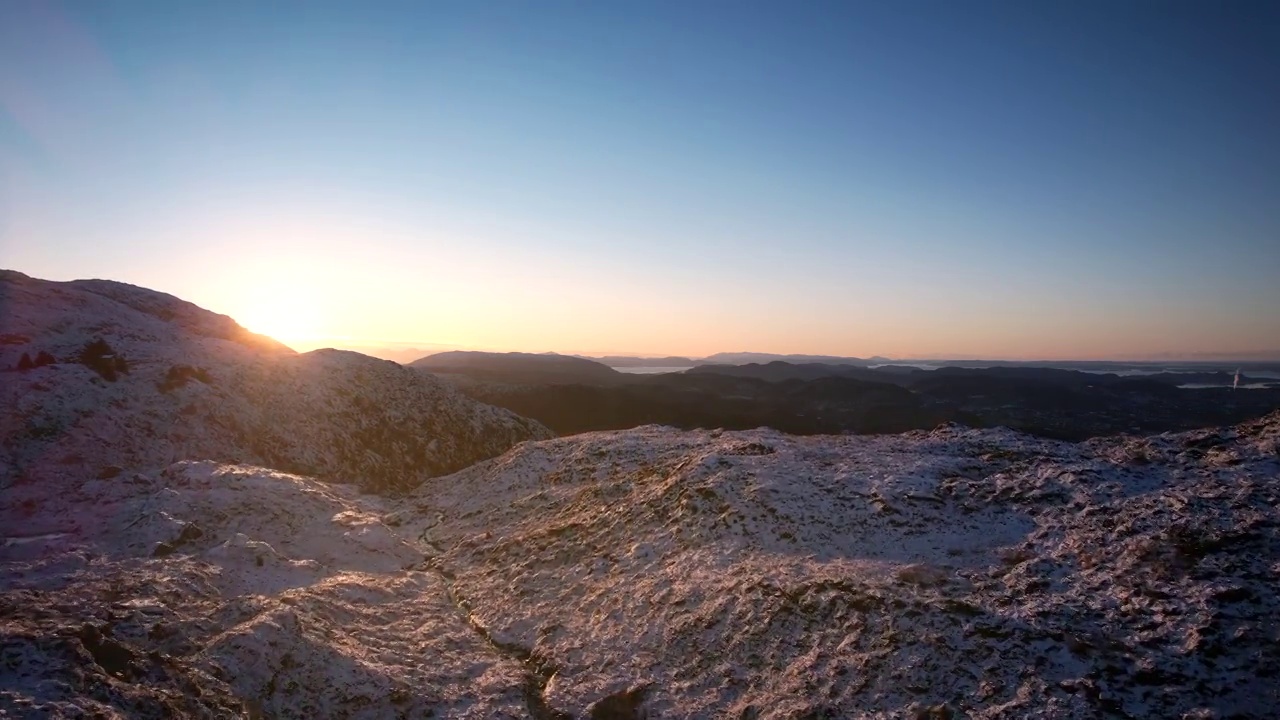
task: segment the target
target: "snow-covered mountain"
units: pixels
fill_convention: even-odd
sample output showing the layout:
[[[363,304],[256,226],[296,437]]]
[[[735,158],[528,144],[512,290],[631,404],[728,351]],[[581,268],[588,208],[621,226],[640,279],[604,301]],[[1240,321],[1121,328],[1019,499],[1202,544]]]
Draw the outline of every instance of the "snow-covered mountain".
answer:
[[[501,453],[520,442],[552,435],[538,423],[469,399],[428,374],[351,352],[327,350],[298,354],[271,339],[248,332],[232,320],[166,294],[111,281],[50,282],[0,270],[0,369],[0,456],[0,482],[62,483],[135,470],[159,469],[179,460],[198,459],[251,463],[360,484],[367,489],[392,492],[413,488],[427,477],[453,471]]]
[[[269,470],[202,462],[76,484],[49,498],[32,483],[10,485],[0,497],[0,521],[11,536],[0,551],[0,716],[90,715],[256,717],[725,717],[738,718],[1271,717],[1280,700],[1280,598],[1280,413],[1262,420],[1221,430],[1062,444],[1005,431],[949,427],[894,436],[797,438],[769,431],[687,433],[657,426],[529,443],[455,474],[428,480],[408,497],[393,499]]]

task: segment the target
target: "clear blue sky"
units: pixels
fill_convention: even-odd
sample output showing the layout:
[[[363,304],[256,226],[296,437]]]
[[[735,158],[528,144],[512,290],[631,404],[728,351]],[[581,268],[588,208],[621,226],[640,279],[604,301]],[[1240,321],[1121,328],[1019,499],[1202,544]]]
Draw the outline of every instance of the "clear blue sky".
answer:
[[[42,2],[0,1],[0,265],[51,279],[109,277],[172,292],[301,346],[437,343],[497,349],[699,354],[729,350],[908,356],[1086,357],[1280,350],[1280,3],[1272,2],[404,2]]]

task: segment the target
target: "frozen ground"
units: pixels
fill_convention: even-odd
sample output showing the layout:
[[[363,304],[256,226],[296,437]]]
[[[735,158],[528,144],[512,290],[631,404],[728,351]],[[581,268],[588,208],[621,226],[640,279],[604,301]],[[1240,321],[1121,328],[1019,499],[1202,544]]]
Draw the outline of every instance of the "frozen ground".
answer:
[[[54,495],[20,482],[0,494],[7,539],[0,551],[0,713],[13,717],[169,717],[175,714],[264,717],[986,717],[1271,717],[1280,700],[1280,613],[1274,588],[1280,579],[1280,414],[1236,428],[1065,445],[1005,432],[949,428],[897,436],[795,438],[771,432],[684,432],[654,427],[529,443],[455,474],[430,480],[397,501],[273,470],[200,461],[106,479],[72,478]]]

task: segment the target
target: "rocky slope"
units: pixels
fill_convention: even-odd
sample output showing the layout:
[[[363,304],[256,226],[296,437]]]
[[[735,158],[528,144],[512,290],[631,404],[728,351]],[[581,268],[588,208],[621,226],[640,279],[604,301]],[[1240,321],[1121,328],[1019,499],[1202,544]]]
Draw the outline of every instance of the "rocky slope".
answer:
[[[158,469],[180,460],[201,459],[251,463],[360,484],[387,493],[412,488],[429,476],[453,471],[502,452],[521,441],[551,436],[540,424],[468,398],[433,376],[354,353],[329,350],[298,354],[268,338],[247,332],[232,320],[162,293],[110,281],[47,282],[0,270],[0,369],[0,469],[0,484],[28,482],[47,487],[125,471]],[[39,363],[42,354],[57,362]]]
[[[180,463],[159,474],[90,481],[40,508],[47,533],[7,540],[0,557],[0,717],[367,717],[524,717],[522,664],[493,652],[454,607],[437,573],[411,570],[422,554],[380,522],[381,501],[343,486],[268,471],[207,463]]]
[[[1059,443],[1004,431],[949,427],[895,436],[797,438],[768,431],[686,432],[656,427],[522,444],[498,458],[424,483],[408,498],[388,499],[265,469],[183,462],[164,471],[86,482],[32,510],[30,530],[0,549],[0,713],[27,718],[89,714],[296,717],[863,717],[1270,717],[1280,700],[1280,599],[1280,413],[1220,431]],[[6,489],[0,511],[21,509],[31,484]]]
[[[647,708],[658,714],[805,717],[963,713],[972,717],[1082,717],[1104,712],[1132,716],[1266,716],[1279,701],[1280,604],[1274,590],[1280,565],[1280,415],[1233,431],[1061,444],[998,431],[957,429],[872,438],[797,438],[771,433],[682,433],[660,429],[586,436],[525,447],[454,477],[426,484],[416,495],[419,511],[438,518],[422,526],[461,595],[472,599],[483,625],[505,642],[525,646],[558,668],[546,691],[549,704],[575,714],[614,692],[644,693]]]

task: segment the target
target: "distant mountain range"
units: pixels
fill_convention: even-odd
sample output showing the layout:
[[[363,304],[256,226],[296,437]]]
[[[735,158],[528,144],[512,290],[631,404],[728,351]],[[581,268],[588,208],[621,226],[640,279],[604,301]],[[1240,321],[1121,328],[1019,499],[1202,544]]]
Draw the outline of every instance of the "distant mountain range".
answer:
[[[875,357],[865,359],[861,358],[823,355],[783,354],[748,352],[722,352],[704,357],[696,358],[681,356],[651,357],[609,355],[603,356],[576,355],[576,357],[598,361],[612,367],[690,367],[701,364],[723,364],[734,365],[780,361],[799,363],[821,363],[845,365],[866,365],[889,362],[887,358]]]
[[[710,364],[696,366],[686,371],[691,374],[711,374],[753,378],[774,382],[789,380],[810,380],[823,377],[842,377],[909,385],[929,377],[961,377],[984,376],[1011,379],[1045,381],[1077,385],[1103,385],[1140,379],[1174,386],[1203,384],[1207,385],[1230,386],[1236,382],[1236,373],[1208,368],[1175,372],[1163,371],[1164,365],[1154,365],[1143,368],[1149,372],[1120,375],[1113,372],[1034,365],[1004,365],[973,367],[954,366],[926,369],[905,365],[885,365],[872,368],[855,366],[814,363],[799,364],[775,361],[766,364],[722,365]],[[1238,383],[1242,385],[1280,383],[1280,379],[1240,374]],[[1136,369],[1126,366],[1128,372]]]
[[[882,357],[862,358],[806,355],[780,355],[764,353],[721,353],[698,359],[680,356],[649,358],[633,356],[612,356],[594,357],[548,353],[449,351],[425,356],[406,364],[435,372],[473,375],[486,374],[505,381],[564,382],[603,382],[624,380],[614,368],[678,368],[688,372],[709,372],[770,380],[801,379],[835,376],[894,382],[892,377],[939,369],[1053,371],[1087,373],[1092,379],[1102,375],[1151,377],[1173,385],[1190,384],[1231,385],[1237,371],[1242,372],[1240,383],[1266,383],[1280,378],[1280,361],[1196,362],[1035,361],[979,360],[917,362],[890,360]]]
[[[648,368],[659,367],[663,368],[676,367],[690,367],[699,363],[692,358],[680,356],[652,357],[620,356],[615,355],[595,357],[580,355],[578,357],[599,362],[611,367],[643,367]]]
[[[1157,371],[1170,368],[1184,368],[1191,370],[1239,368],[1280,372],[1280,350],[1273,352],[1244,353],[1234,356],[1192,356],[1139,360],[1037,360],[918,358],[891,358],[876,356],[865,358],[842,356],[748,352],[722,352],[702,357],[675,356],[653,357],[618,355],[595,356],[580,354],[568,356],[596,361],[614,368],[651,367],[690,367],[709,364],[738,365],[778,362],[871,367],[885,365],[922,366],[937,367],[946,366],[975,368],[992,367],[1035,367],[1073,369],[1103,372],[1136,371]]]
[[[522,353],[500,353],[465,351],[450,351],[424,357],[409,363],[409,367],[445,374],[461,374],[507,382],[608,382],[619,379],[622,374],[601,362],[567,355]]]
[[[925,369],[904,365],[770,362],[741,364],[701,364],[680,372],[647,375],[620,372],[600,362],[572,356],[449,352],[418,360],[413,367],[441,374],[473,398],[533,418],[562,434],[660,424],[683,428],[716,427],[743,429],[765,426],[796,434],[879,433],[931,428],[948,420],[979,427],[1006,426],[1046,437],[1075,440],[1121,432],[1174,430],[1240,421],[1280,407],[1280,379],[1242,375],[1241,384],[1274,388],[1231,391],[1236,374],[1206,367],[1202,372],[1160,373],[1161,365],[1147,366],[1148,374],[1132,375],[1036,366],[959,367]],[[1210,386],[1201,390],[1181,389],[1183,385]]]
[[[867,365],[888,361],[883,358],[875,358],[865,359],[861,358],[819,355],[789,354],[782,355],[778,354],[750,352],[721,352],[703,358],[701,362],[707,364],[725,364],[736,365],[779,361],[793,363],[822,363],[836,365]]]

